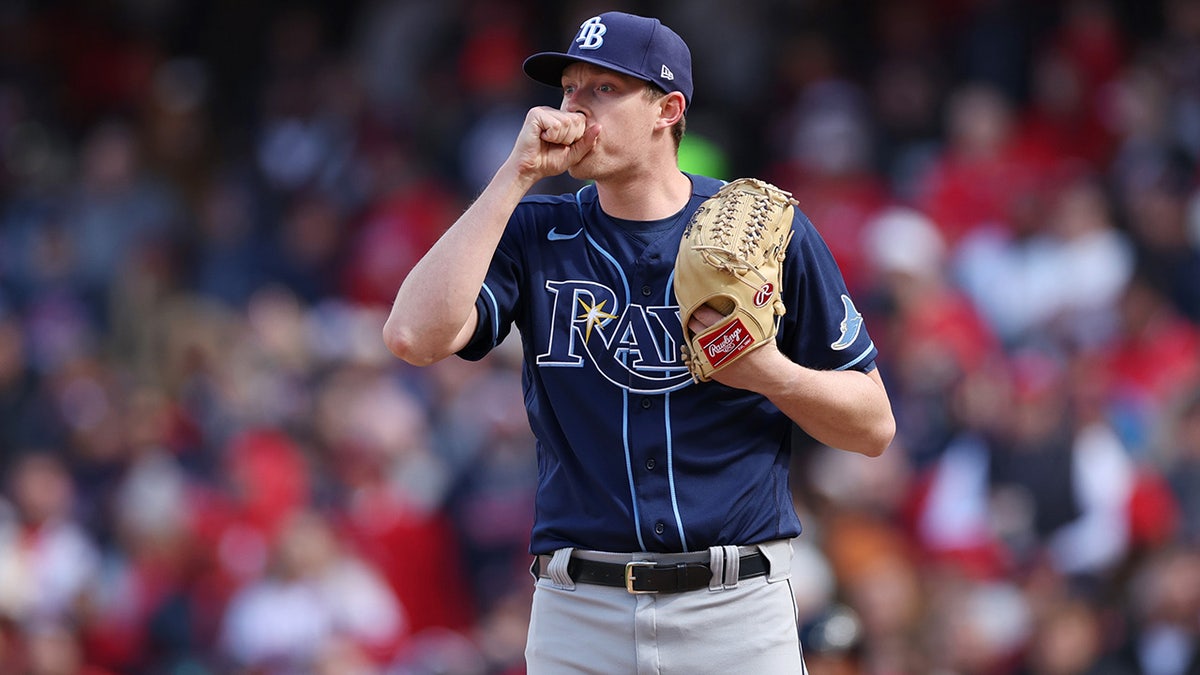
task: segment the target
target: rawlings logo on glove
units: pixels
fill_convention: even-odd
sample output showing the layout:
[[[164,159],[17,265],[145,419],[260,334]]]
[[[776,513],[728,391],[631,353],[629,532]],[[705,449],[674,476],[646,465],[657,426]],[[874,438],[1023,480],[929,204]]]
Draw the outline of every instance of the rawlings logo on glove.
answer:
[[[787,310],[778,293],[782,285],[782,265],[791,236],[795,201],[789,193],[760,180],[745,178],[729,182],[698,208],[684,231],[675,267],[674,291],[680,308],[685,340],[681,348],[683,360],[696,381],[708,381],[714,373],[775,337],[779,319]],[[698,335],[687,327],[694,311],[707,304],[725,317]]]

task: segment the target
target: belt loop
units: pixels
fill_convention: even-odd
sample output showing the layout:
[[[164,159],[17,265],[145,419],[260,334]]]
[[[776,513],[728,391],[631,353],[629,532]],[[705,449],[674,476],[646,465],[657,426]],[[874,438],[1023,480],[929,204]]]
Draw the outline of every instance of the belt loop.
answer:
[[[736,587],[739,583],[740,571],[740,556],[739,547],[735,546],[725,546],[725,565],[723,569],[724,573],[724,584],[726,588]]]
[[[709,591],[716,591],[724,589],[724,581],[725,577],[723,572],[725,563],[726,548],[721,546],[711,546],[709,549],[710,558],[709,567],[712,573],[709,584]]]
[[[792,539],[780,539],[758,544],[759,551],[766,557],[769,564],[768,582],[775,582],[790,578],[791,563],[793,555]]]
[[[571,578],[568,571],[568,566],[574,549],[569,547],[556,550],[553,555],[547,569],[547,575],[556,587],[566,590],[575,590],[575,583]]]
[[[714,591],[736,587],[739,583],[740,569],[740,557],[739,546],[711,546],[709,550],[710,559],[709,566],[712,574],[709,584],[709,590]]]

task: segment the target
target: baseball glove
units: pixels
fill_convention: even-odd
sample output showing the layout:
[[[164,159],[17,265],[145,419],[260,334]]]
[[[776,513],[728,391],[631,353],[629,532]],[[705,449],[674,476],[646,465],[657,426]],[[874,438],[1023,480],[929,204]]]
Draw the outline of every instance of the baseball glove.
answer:
[[[782,284],[782,265],[791,236],[795,201],[789,193],[758,179],[742,178],[728,183],[698,208],[684,230],[675,266],[674,290],[680,309],[684,335],[681,351],[683,360],[696,382],[709,381],[713,374],[776,337],[779,319],[787,310],[779,295]],[[697,335],[689,329],[688,323],[696,309],[706,304],[726,317]]]

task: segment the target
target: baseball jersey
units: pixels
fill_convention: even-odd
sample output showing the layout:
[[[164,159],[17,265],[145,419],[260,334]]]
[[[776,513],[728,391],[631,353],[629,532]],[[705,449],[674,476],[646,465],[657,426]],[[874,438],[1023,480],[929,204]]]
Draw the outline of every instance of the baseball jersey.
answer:
[[[799,535],[801,528],[787,483],[793,422],[763,396],[714,382],[694,383],[679,354],[683,333],[672,281],[682,230],[698,206],[720,188],[722,181],[689,173],[694,194],[676,216],[648,223],[617,220],[604,214],[591,184],[574,194],[528,196],[516,207],[498,246],[476,305],[480,324],[460,357],[479,360],[517,327],[523,343],[523,393],[529,421],[537,440],[538,482],[530,553],[541,554],[565,547],[612,551],[684,552],[720,545],[742,545]],[[797,363],[816,369],[872,369],[877,352],[849,295],[835,260],[807,217],[797,208],[785,264],[782,295],[787,308],[776,339],[781,351]]]

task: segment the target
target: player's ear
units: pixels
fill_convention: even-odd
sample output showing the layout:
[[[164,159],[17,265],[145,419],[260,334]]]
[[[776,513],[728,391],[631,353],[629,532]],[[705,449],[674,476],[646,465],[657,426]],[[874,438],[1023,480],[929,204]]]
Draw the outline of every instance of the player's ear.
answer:
[[[686,108],[686,102],[684,96],[681,92],[671,92],[657,100],[660,107],[660,121],[666,129],[673,126],[682,118]]]

